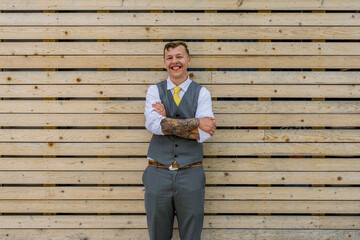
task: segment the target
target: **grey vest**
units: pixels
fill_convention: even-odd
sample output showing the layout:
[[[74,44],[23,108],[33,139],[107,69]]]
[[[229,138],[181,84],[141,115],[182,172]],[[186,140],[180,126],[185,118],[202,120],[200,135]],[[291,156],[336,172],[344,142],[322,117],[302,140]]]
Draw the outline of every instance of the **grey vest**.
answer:
[[[156,135],[154,134],[151,140],[147,156],[164,165],[170,166],[175,160],[181,167],[201,161],[203,158],[203,148],[202,143],[198,143],[197,140],[181,138],[174,135]],[[194,118],[198,103],[198,99],[201,87],[198,83],[192,82],[183,96],[178,107],[173,98],[171,91],[167,89],[167,81],[166,80],[156,84],[158,88],[161,101],[165,107],[167,118],[183,119]]]

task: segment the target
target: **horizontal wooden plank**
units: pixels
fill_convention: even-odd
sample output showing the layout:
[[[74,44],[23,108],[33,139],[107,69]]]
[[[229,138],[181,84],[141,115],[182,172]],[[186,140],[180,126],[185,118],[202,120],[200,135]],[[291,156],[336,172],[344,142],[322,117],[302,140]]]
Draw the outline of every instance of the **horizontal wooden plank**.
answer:
[[[144,114],[128,114],[122,116],[117,114],[2,114],[0,120],[0,126],[63,126],[96,126],[131,126],[131,122],[137,126],[143,127],[145,123],[145,119]]]
[[[249,84],[253,85],[260,84],[286,84],[290,85],[294,84],[298,85],[309,84],[358,84],[360,81],[360,75],[356,72],[342,72],[334,71],[330,72],[302,71],[273,71],[269,72],[263,71],[189,71],[190,78],[198,83],[205,85],[212,84]],[[20,84],[24,85],[29,84],[75,84],[79,85],[86,84],[110,84],[114,85],[125,84],[154,84],[168,78],[168,73],[164,71],[74,71],[51,72],[47,71],[7,71],[5,72],[0,72],[0,84]]]
[[[267,216],[227,215],[223,216],[220,215],[216,216],[204,216],[204,229],[234,228],[243,229],[305,229],[358,229],[360,225],[360,221],[358,217],[354,216]],[[129,228],[133,229],[138,228],[146,228],[146,217],[133,215],[131,216],[118,215],[98,216],[74,215],[70,216],[59,215],[47,216],[38,216],[34,215],[28,216],[7,216],[5,215],[0,217],[0,227],[3,231],[4,228],[11,229],[23,229],[30,228],[35,229],[40,228],[44,230],[57,228],[68,229],[80,229],[103,228],[112,229]],[[177,228],[177,222],[175,218],[174,228]]]
[[[212,171],[360,171],[360,159],[352,158],[300,158],[296,158],[296,156],[293,156],[289,158],[205,158],[203,162],[205,170]]]
[[[205,194],[205,199],[210,200],[360,200],[360,188],[352,187],[264,187],[206,187]],[[0,199],[5,200],[73,200],[104,200],[108,199],[117,200],[144,199],[144,187],[112,187],[0,187]]]
[[[248,153],[258,155],[312,155],[316,156],[323,155],[332,155],[336,156],[343,155],[351,156],[356,155],[360,153],[360,144],[356,143],[208,143],[204,145],[204,155],[245,155]]]
[[[254,95],[265,97],[272,97],[270,98],[283,97],[293,98],[302,97],[309,97],[313,96],[320,97],[335,98],[339,97],[344,98],[351,98],[360,97],[360,85],[303,85],[299,86],[295,85],[269,85],[265,86],[255,85],[231,85],[211,85],[206,87],[210,92],[213,97],[254,97]]]
[[[0,113],[143,113],[144,111],[145,101],[109,100],[111,101],[105,100],[67,100],[63,101],[59,100],[58,101],[50,100],[8,100],[4,101],[0,101]],[[357,106],[360,102],[352,104],[343,103],[342,101],[322,107],[326,112],[327,106],[332,110],[329,111],[333,112],[337,109],[347,109],[342,111],[346,113],[355,113],[350,110]],[[216,111],[214,107],[212,111]]]
[[[360,235],[359,231],[331,231],[333,230],[326,231],[316,230],[312,231],[296,230],[261,230],[257,231],[251,230],[243,230],[233,229],[231,230],[211,230],[209,234],[212,237],[207,238],[205,230],[205,239],[237,239],[238,236],[249,236],[248,240],[249,239],[258,239],[279,240],[283,240],[290,239],[294,240],[309,239],[332,239],[336,240],[345,239],[357,239]]]
[[[360,64],[360,56],[193,56],[191,68],[327,68],[331,69],[346,68],[357,68]],[[163,58],[159,56],[0,56],[0,68],[22,69],[27,68],[115,68],[164,68]]]
[[[107,129],[0,129],[0,142],[150,142],[152,135],[151,131],[136,129],[129,130]],[[242,130],[236,129],[226,130],[220,129],[206,142],[295,142],[360,142],[360,130],[313,130],[296,130],[292,129],[286,130],[277,130],[279,129],[267,130],[258,129],[250,130]]]
[[[231,27],[227,26],[199,27],[153,27],[73,27],[56,27],[52,26],[42,27],[16,27],[0,26],[1,38],[4,39],[166,39],[171,36],[175,39],[340,39],[357,40],[360,36],[360,27],[336,27],[332,26],[322,27],[308,27],[304,26],[294,27],[275,27],[271,26],[265,27]]]
[[[78,200],[0,200],[0,211],[3,213],[86,213],[145,213],[144,201],[140,200]],[[358,214],[360,211],[360,206],[358,201],[259,201],[211,201],[209,200],[205,202],[205,213],[330,213],[345,214],[343,213]]]
[[[144,111],[145,101],[141,100],[132,101],[132,100],[76,100],[14,100],[6,100],[0,101],[0,113],[98,113],[138,113],[142,114]],[[347,114],[360,113],[360,101],[273,101],[249,101],[244,100],[240,101],[213,101],[212,104],[214,114],[253,113],[314,113],[320,113]]]
[[[360,80],[359,74],[355,72],[316,72],[302,71],[298,72],[294,71],[262,72],[251,71],[245,72],[227,71],[213,71],[211,75],[211,84],[242,84],[240,83],[249,84],[316,84],[358,84]],[[192,72],[196,82],[198,81],[199,73],[195,72]]]
[[[21,129],[0,129],[0,142],[68,142],[149,142],[152,135],[151,131],[134,129],[130,130],[105,129],[98,129],[94,130],[86,129],[88,130],[82,129],[73,130],[67,129],[36,129],[29,130]]]
[[[345,102],[343,98],[342,101],[288,101],[290,100],[282,101],[244,101],[246,100],[238,101],[213,101],[212,104],[214,114],[237,113],[248,113],[246,114],[255,113],[280,113],[284,114],[289,113],[315,113],[319,114],[331,113],[335,114],[344,113],[352,114],[353,113],[360,113],[360,102],[356,101],[346,101]],[[1,111],[1,105],[5,103],[0,102],[0,113]],[[32,108],[32,109],[35,114],[34,108]],[[93,105],[88,102],[90,106]],[[15,108],[10,108],[13,110]]]
[[[15,2],[11,0],[3,0],[0,4],[0,10],[151,10],[223,10],[304,10],[356,10],[360,8],[359,2],[355,0],[340,1],[334,0],[329,0],[321,2],[314,0],[309,0],[305,2],[300,0],[284,0],[280,1],[276,0],[259,0],[245,1],[223,0],[201,0],[195,1],[185,0],[180,2],[172,0],[158,0],[155,2],[148,2],[140,3],[136,1],[126,0],[120,3],[116,0],[102,0],[101,2],[94,0],[54,0],[50,1],[42,0],[33,0],[27,1],[23,0]]]
[[[317,156],[321,155],[334,156],[354,156],[360,154],[360,143],[204,143],[204,155],[216,156],[247,155],[277,155],[281,156],[296,155],[312,155]],[[122,156],[126,155],[139,156],[146,156],[149,143],[54,143],[50,142],[48,143],[0,143],[0,155],[57,155],[61,156],[68,155],[86,156],[97,155]]]
[[[321,26],[360,26],[360,14],[356,13],[261,13],[255,13],[250,13],[2,13],[0,16],[0,25],[7,26],[95,26],[250,26]]]
[[[317,130],[264,130],[264,142],[360,142],[360,131],[358,132],[355,130],[323,130],[325,131]],[[224,135],[224,139],[228,138],[233,134],[229,131],[224,131],[224,134],[221,132],[219,133]],[[217,139],[214,137],[215,141],[214,139],[214,143]],[[236,139],[232,139],[234,143]],[[220,139],[223,136],[219,136]]]
[[[225,172],[206,172],[207,184],[241,184],[245,185],[264,184],[315,184],[360,185],[360,172],[254,172],[241,172],[227,171]],[[80,185],[85,184],[142,184],[142,177],[143,171],[128,171],[124,172],[114,171],[54,171],[1,171],[0,180],[0,184],[76,184]]]
[[[360,114],[215,114],[217,127],[241,127],[239,126],[254,127],[270,126],[279,127],[309,127],[318,126],[341,127],[356,127],[360,125]],[[0,122],[0,126],[11,126],[15,127],[24,126],[32,126],[36,127],[45,126],[78,126],[87,127],[108,126],[129,127],[127,126],[138,127],[144,127],[145,121],[144,114],[1,114]]]
[[[286,200],[360,200],[360,188],[342,187],[328,187],[324,188],[318,187],[207,187],[205,193],[206,194],[205,198],[213,200],[231,200],[235,199],[240,200]],[[20,193],[21,191],[17,192]]]
[[[260,127],[265,126],[284,127],[288,127],[292,126],[296,127],[305,126],[311,127],[320,126],[339,127],[354,126],[358,126],[360,121],[358,114],[315,114],[248,114],[218,114],[214,116],[217,118],[216,122],[217,126],[247,126]]]
[[[48,97],[70,97],[74,98],[89,97],[116,97],[120,98],[129,97],[137,97],[144,98],[148,89],[148,85],[124,85],[126,86],[118,85],[28,85],[24,86],[20,85],[0,85],[0,93],[5,94],[4,97],[41,97],[39,98]],[[16,91],[21,91],[21,93],[16,93]]]
[[[231,229],[227,230],[219,229],[204,229],[202,232],[202,239],[207,240],[232,239],[236,239],[240,236],[244,236],[248,239],[256,239],[260,238],[270,240],[287,240],[290,238],[293,240],[299,240],[315,238],[320,239],[342,240],[344,239],[355,240],[360,237],[360,231],[354,230],[267,230]],[[45,240],[52,239],[59,239],[70,240],[79,238],[113,240],[124,240],[129,239],[129,237],[139,240],[148,240],[148,233],[147,229],[65,229],[43,229],[39,230],[33,229],[4,229],[0,234],[5,239],[9,237],[14,240],[21,240],[27,237],[31,237],[31,239]],[[180,240],[179,232],[174,229],[173,236],[173,240]]]
[[[11,237],[11,239],[18,240],[22,240],[27,238],[40,240],[57,239],[69,240],[85,238],[86,239],[94,239],[111,240],[109,239],[118,240],[122,240],[129,239],[129,235],[130,236],[135,239],[140,240],[149,240],[148,233],[147,229],[116,229],[118,230],[110,229],[89,229],[83,230],[73,229],[69,230],[65,229],[46,229],[42,230],[34,229],[1,229],[0,237],[4,239]],[[177,234],[175,230],[175,237]],[[179,240],[181,238],[176,238]]]
[[[292,157],[288,158],[229,158],[204,158],[203,163],[205,171],[275,171],[280,172],[285,171],[309,171],[313,172],[326,171],[360,171],[360,158],[296,158]],[[44,157],[38,158],[16,158],[14,157],[10,158],[2,157],[0,163],[0,170],[11,171],[26,171],[30,170],[41,171],[41,170],[72,171],[143,171],[149,163],[145,157],[141,158],[103,158],[99,157],[95,158],[71,158],[67,157],[45,158]]]
[[[336,43],[332,42],[295,42],[291,43],[287,42],[188,42],[188,47],[192,56],[201,55],[325,55],[360,55],[360,43],[346,42],[340,42]],[[162,55],[163,50],[165,43],[159,42],[2,42],[0,45],[0,55],[92,55]]]
[[[240,230],[236,229],[228,230],[218,230],[212,230],[208,233],[204,231],[205,239],[236,239],[240,236],[249,236],[248,240],[249,239],[256,239],[279,240],[285,240],[290,239],[294,240],[311,239],[333,239],[331,240],[356,239],[360,237],[360,231],[348,231],[350,230],[344,231],[340,230],[336,231],[328,230],[314,230],[310,231],[298,230],[261,230],[257,231],[251,230]],[[209,238],[205,234],[210,234]]]
[[[212,97],[231,97],[254,98],[258,97],[285,98],[360,98],[360,84],[358,85],[271,85],[210,85],[205,87],[210,91]],[[145,98],[149,85],[0,85],[0,95],[5,98],[44,98],[48,97],[71,98],[93,98],[104,97],[125,98],[129,97],[134,98]]]
[[[355,213],[355,214],[360,212],[360,204],[356,201],[205,201],[205,212],[208,213]]]

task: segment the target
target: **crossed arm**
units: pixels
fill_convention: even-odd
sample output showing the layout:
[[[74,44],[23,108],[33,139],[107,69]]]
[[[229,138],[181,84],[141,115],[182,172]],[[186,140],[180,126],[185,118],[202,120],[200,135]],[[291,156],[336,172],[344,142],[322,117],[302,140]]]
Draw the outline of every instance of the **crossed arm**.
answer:
[[[200,118],[180,119],[166,118],[162,120],[160,124],[162,129],[162,132],[166,135],[175,135],[183,138],[194,139],[200,139],[198,128],[208,133],[212,136],[215,133],[216,125],[214,121],[216,118],[208,117],[206,118]],[[160,103],[156,103],[152,105],[155,111],[162,115],[166,117],[166,111],[164,105]]]

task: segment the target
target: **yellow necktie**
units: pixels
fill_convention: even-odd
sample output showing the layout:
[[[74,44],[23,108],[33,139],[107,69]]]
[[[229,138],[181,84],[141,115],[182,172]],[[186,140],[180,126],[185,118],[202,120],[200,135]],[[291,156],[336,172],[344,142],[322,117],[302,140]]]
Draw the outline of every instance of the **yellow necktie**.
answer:
[[[179,105],[179,104],[181,100],[180,96],[178,95],[180,94],[178,94],[181,89],[181,87],[177,86],[175,87],[174,88],[174,93],[173,97],[175,102],[178,107]]]

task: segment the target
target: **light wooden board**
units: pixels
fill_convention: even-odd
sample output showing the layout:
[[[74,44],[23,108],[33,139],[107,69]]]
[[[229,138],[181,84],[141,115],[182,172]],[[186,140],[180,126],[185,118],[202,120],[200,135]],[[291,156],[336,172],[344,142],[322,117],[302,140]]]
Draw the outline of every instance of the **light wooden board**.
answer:
[[[224,172],[206,172],[206,184],[242,184],[246,185],[263,184],[313,184],[323,184],[352,185],[360,185],[360,172],[274,172],[241,172],[228,171]],[[86,171],[1,171],[0,184],[76,184],[80,185],[85,184],[142,184],[142,177],[143,171],[139,169],[139,171],[94,171],[90,172]]]
[[[206,187],[205,194],[205,199],[210,200],[360,200],[360,187]],[[0,187],[0,199],[5,200],[20,200],[24,199],[29,200],[101,200],[111,199],[113,200],[144,199],[144,187],[83,187],[5,187]]]
[[[307,127],[318,126],[341,127],[355,127],[360,125],[360,114],[273,114],[263,114],[217,114],[215,115],[217,127],[254,127],[265,126],[292,127]],[[109,126],[113,126],[126,127],[130,126],[135,127],[144,127],[145,121],[144,114],[2,114],[0,120],[0,126],[11,126],[15,127],[22,126],[30,126],[34,127],[47,126],[81,126],[86,127]]]
[[[353,156],[359,154],[360,148],[360,144],[356,143],[205,143],[204,146],[204,155],[244,155],[248,154],[263,155],[312,155],[316,156],[323,155],[342,155]]]
[[[152,135],[151,131],[135,129],[129,130],[105,129],[0,129],[0,142],[150,142]],[[292,129],[286,130],[264,130],[260,129],[254,130],[237,130],[233,129],[225,130],[221,129],[216,131],[215,135],[205,142],[293,142],[360,142],[360,130],[296,130]]]
[[[8,100],[0,102],[0,113],[98,113],[138,113],[140,114],[144,112],[145,101],[141,100],[113,100],[109,101],[105,100],[56,100]],[[212,109],[215,114],[252,113],[300,113],[318,113],[347,114],[360,113],[360,101],[273,101],[249,101],[245,100],[239,101],[218,101],[212,101]]]
[[[360,231],[354,230],[274,230],[239,230],[235,229],[231,230],[209,230],[205,229],[202,233],[202,240],[209,240],[238,239],[239,236],[243,236],[243,240],[255,240],[259,239],[278,240],[303,240],[304,238],[311,239],[321,239],[344,240],[342,239],[357,240],[360,236]],[[69,240],[85,238],[88,239],[116,240],[128,240],[130,235],[132,239],[143,240],[148,240],[148,233],[146,229],[88,229],[84,230],[74,229],[70,230],[58,229],[46,229],[42,230],[26,229],[4,229],[4,233],[0,233],[0,237],[4,236],[4,240],[9,237],[14,240],[22,240],[27,237],[31,237],[32,239],[45,240],[51,239],[58,240]],[[173,237],[174,240],[180,240],[179,234],[177,230],[174,230]]]
[[[360,43],[345,42],[295,42],[291,43],[285,42],[188,42],[188,47],[192,56],[199,55],[325,55],[360,55]],[[162,55],[163,50],[165,43],[159,42],[67,42],[4,42],[0,44],[0,55]]]
[[[286,128],[286,127],[315,126],[343,127],[352,126],[359,126],[360,124],[358,118],[358,114],[293,114],[218,114],[214,116],[217,118],[216,122],[217,126],[228,126],[257,127],[270,126]]]
[[[195,1],[187,0],[180,1],[168,0],[158,0],[155,2],[147,2],[141,3],[136,1],[124,0],[120,2],[117,0],[103,0],[100,2],[96,0],[54,0],[50,1],[42,0],[19,0],[15,1],[9,0],[3,0],[0,4],[0,9],[3,10],[150,10],[189,10],[187,9],[196,10],[260,10],[264,9],[269,10],[356,10],[360,8],[359,2],[355,0],[340,1],[334,0],[321,1],[313,0],[304,1],[300,0],[257,0],[247,1],[225,0],[199,0]]]
[[[360,154],[360,143],[204,143],[204,155],[216,156],[247,155],[277,155],[281,156],[294,155],[312,155],[317,156],[321,155],[338,156],[354,156]],[[112,156],[117,155],[122,156],[126,155],[139,156],[146,156],[148,148],[148,143],[54,143],[51,142],[47,143],[0,143],[0,155],[76,155],[80,156],[101,155],[107,155]]]
[[[251,229],[263,228],[264,229],[351,229],[358,229],[360,225],[360,221],[358,217],[354,216],[271,216],[227,215],[221,216],[204,216],[204,229],[228,228]],[[55,228],[70,229],[109,228],[107,229],[133,228],[146,228],[146,217],[133,215],[129,216],[114,215],[108,216],[89,216],[81,215],[63,216],[59,215],[53,216],[40,216],[33,215],[29,216],[0,216],[0,227],[10,229],[19,229],[32,228],[51,229]],[[177,222],[175,218],[174,228],[177,228]]]
[[[193,56],[191,68],[315,68],[327,68],[331,69],[348,68],[357,68],[360,64],[360,56]],[[163,58],[159,56],[0,56],[0,68],[22,69],[27,68],[87,68],[164,68]]]
[[[204,213],[335,213],[343,214],[347,213],[358,214],[360,211],[360,206],[358,201],[272,201],[222,201],[211,201],[205,201]],[[140,200],[80,200],[0,200],[0,210],[4,213],[40,213],[44,212],[49,213],[145,213],[144,201]]]
[[[288,158],[230,158],[205,158],[203,162],[205,170],[212,171],[310,171],[314,172],[319,171],[360,171],[360,159],[354,158],[314,158],[316,157],[308,158],[298,158],[295,156]],[[14,169],[15,167],[10,168]]]
[[[257,97],[288,98],[312,98],[316,97],[337,98],[360,98],[360,84],[358,85],[276,85],[210,85],[206,86],[212,97],[232,97],[253,98]],[[46,97],[87,98],[107,97],[122,98],[145,98],[149,85],[24,85],[0,85],[0,95],[5,98],[42,98]]]
[[[331,26],[325,27],[285,27],[275,27],[271,26],[265,27],[230,27],[226,26],[198,27],[146,27],[101,27],[97,26],[91,27],[58,27],[54,26],[44,27],[16,27],[0,26],[1,38],[4,39],[130,39],[167,39],[170,35],[174,39],[341,39],[351,39],[356,40],[360,38],[360,27],[335,27]]]
[[[360,158],[297,158],[293,157],[287,158],[247,158],[249,157],[231,158],[204,158],[203,163],[205,171],[264,171],[262,172],[273,171],[281,172],[286,171],[309,171],[313,172],[326,171],[360,171]],[[80,158],[59,157],[53,158],[28,158],[19,158],[13,157],[9,158],[3,157],[0,162],[0,170],[15,171],[26,171],[30,170],[37,171],[47,170],[78,171],[142,171],[147,167],[148,161],[145,157],[141,158],[103,158],[99,157],[95,158],[84,157]]]
[[[168,25],[173,26],[270,26],[282,26],[280,25],[293,26],[360,26],[360,14],[356,13],[2,13],[0,16],[0,25],[7,26],[39,26],[43,25],[48,26],[102,26],[164,26]]]
[[[326,171],[360,171],[360,158],[296,158],[292,157],[288,158],[238,158],[231,158],[204,158],[203,163],[205,171],[261,171],[265,172],[270,171],[275,171],[279,172],[288,171],[309,171],[313,172]],[[68,158],[70,157],[63,158],[59,157],[53,158],[28,158],[18,158],[14,157],[10,158],[2,157],[0,163],[0,170],[15,171],[26,171],[31,170],[35,171],[48,170],[94,171],[143,171],[149,163],[145,157],[141,158],[91,158]]]
[[[9,154],[0,160],[0,211],[6,215],[0,217],[0,239],[148,239],[144,213],[142,171],[147,165],[146,154],[150,133],[144,129],[144,99],[147,86],[166,78],[168,73],[148,71],[95,73],[97,69],[162,68],[162,43],[146,40],[179,39],[248,39],[297,40],[293,42],[225,42],[189,43],[193,68],[227,68],[336,69],[328,72],[317,73],[295,71],[266,73],[233,71],[191,72],[191,78],[207,87],[214,97],[239,97],[241,101],[214,101],[214,109],[219,127],[280,127],[284,129],[219,129],[216,135],[205,144],[205,154],[210,157],[221,154],[222,158],[207,158],[203,161],[207,176],[206,211],[203,239],[238,239],[240,235],[246,240],[360,239],[360,224],[358,216],[346,216],[360,213],[360,187],[359,134],[354,128],[360,126],[358,99],[360,95],[358,72],[341,72],[337,70],[359,69],[360,64],[359,43],[345,41],[360,39],[360,19],[358,1],[312,0],[307,1],[271,0],[182,1],[177,3],[161,0],[152,3],[123,0],[85,1],[5,0],[0,3],[0,10],[17,10],[0,14],[0,39],[24,39],[24,43],[0,42],[0,68],[7,68],[0,76],[0,95],[7,101],[0,101],[0,135],[0,155]],[[30,127],[59,126],[77,126],[92,129],[6,129],[10,126]],[[25,12],[34,10],[68,10],[72,11],[93,10],[119,10],[128,12],[65,12],[55,13]],[[79,39],[85,42],[25,42],[29,39]],[[354,129],[286,129],[288,127],[311,127],[315,126],[350,127]],[[45,68],[77,68],[83,71],[39,72]],[[258,102],[245,99],[259,97],[286,98],[280,101]],[[234,12],[195,13],[188,10],[229,10]],[[324,98],[341,98],[320,102],[292,98]],[[127,40],[131,42],[91,42],[91,39]],[[137,127],[137,129],[100,129],[101,126]],[[39,100],[47,97],[94,99],[51,100]],[[317,39],[346,40],[343,42],[309,42]],[[42,184],[71,184],[72,186],[41,187]],[[267,9],[289,11],[266,13],[253,11]],[[306,10],[335,10],[336,12],[311,13]],[[287,214],[280,216],[255,216],[259,213],[264,214],[274,213]],[[148,13],[131,10],[172,10]],[[40,216],[44,213],[66,213],[59,216]],[[256,184],[273,184],[277,187],[256,187]],[[256,158],[260,156],[287,156],[283,158]],[[324,213],[335,214],[335,216],[309,216]],[[125,215],[94,215],[111,212]],[[174,239],[181,239],[175,229]],[[10,216],[6,214],[15,212],[21,215]],[[120,184],[116,186],[105,186],[100,184]],[[118,98],[100,101],[106,97]],[[174,12],[181,9],[189,12]],[[76,214],[91,213],[86,216]]]
[[[360,80],[360,75],[356,72],[345,71],[339,72],[335,71],[331,72],[301,71],[275,71],[269,72],[263,71],[190,71],[189,75],[191,79],[205,86],[209,84],[249,84],[253,85],[260,84],[286,84],[290,85],[294,84],[298,85],[309,84],[359,84]],[[0,84],[20,84],[24,85],[29,84],[75,84],[79,85],[88,84],[111,84],[116,85],[121,84],[155,84],[169,77],[166,71],[75,71],[77,72],[69,71],[56,72],[42,71],[7,71],[5,72],[0,72]]]

